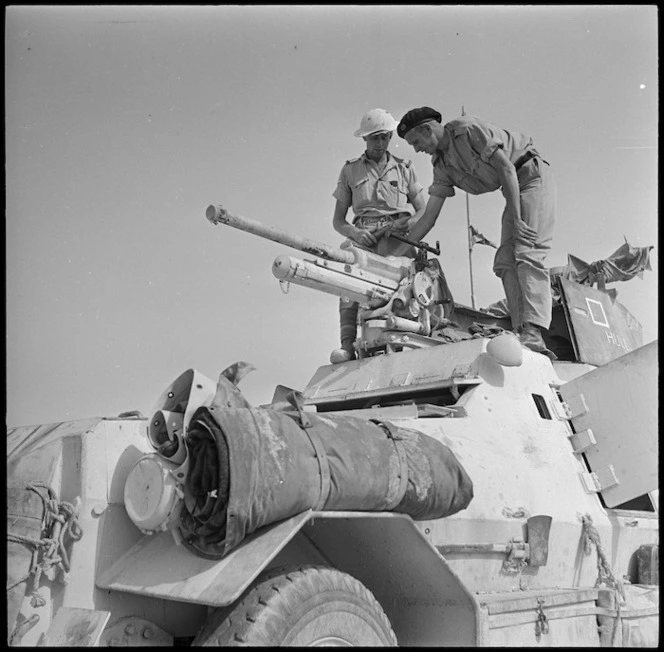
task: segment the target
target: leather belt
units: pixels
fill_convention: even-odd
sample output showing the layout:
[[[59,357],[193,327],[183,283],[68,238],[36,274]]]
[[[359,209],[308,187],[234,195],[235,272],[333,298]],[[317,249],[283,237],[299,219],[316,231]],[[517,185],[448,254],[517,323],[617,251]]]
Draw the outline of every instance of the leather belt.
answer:
[[[362,227],[378,225],[385,225],[403,217],[412,215],[407,211],[397,213],[373,216],[362,216],[357,218],[353,223]]]

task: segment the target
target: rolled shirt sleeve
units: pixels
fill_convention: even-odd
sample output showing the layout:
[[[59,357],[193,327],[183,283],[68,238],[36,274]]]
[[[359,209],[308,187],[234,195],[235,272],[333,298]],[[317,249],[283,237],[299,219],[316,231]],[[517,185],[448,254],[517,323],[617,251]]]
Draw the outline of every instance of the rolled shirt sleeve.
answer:
[[[428,194],[431,196],[436,196],[445,198],[455,196],[454,184],[442,165],[442,160],[438,158],[434,158],[433,163],[433,183],[428,189]]]
[[[407,195],[410,201],[413,202],[415,198],[419,193],[423,191],[423,186],[419,182],[416,177],[416,175],[412,165],[409,164],[405,169],[404,175],[406,183],[407,189]]]
[[[347,167],[345,164],[340,173],[337,184],[332,196],[340,202],[347,206],[351,206],[352,202],[352,194],[348,176],[347,173]]]

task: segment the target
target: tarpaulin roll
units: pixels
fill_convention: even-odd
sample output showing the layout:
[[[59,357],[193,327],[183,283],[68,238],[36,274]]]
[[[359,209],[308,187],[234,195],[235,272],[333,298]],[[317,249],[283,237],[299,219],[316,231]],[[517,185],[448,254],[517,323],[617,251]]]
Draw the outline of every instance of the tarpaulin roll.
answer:
[[[328,510],[392,511],[410,514],[415,519],[435,519],[453,514],[467,507],[473,496],[472,481],[448,447],[440,442],[417,431],[343,415],[297,414],[266,408],[230,407],[214,406],[199,408],[193,416],[187,432],[190,465],[185,484],[185,504],[180,528],[187,546],[202,556],[220,558],[239,544],[249,534],[261,527],[309,509]]]

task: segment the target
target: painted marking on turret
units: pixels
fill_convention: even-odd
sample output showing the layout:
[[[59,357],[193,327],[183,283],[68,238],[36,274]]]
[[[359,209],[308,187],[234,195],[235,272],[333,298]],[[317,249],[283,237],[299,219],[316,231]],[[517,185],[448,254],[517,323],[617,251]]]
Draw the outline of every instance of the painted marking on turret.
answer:
[[[624,349],[626,352],[631,350],[627,345],[627,344],[623,338],[617,334],[609,330],[610,331],[606,331],[606,336],[609,342],[620,348]]]
[[[609,328],[608,320],[603,306],[601,302],[596,300],[585,297],[586,303],[593,323],[604,327]]]

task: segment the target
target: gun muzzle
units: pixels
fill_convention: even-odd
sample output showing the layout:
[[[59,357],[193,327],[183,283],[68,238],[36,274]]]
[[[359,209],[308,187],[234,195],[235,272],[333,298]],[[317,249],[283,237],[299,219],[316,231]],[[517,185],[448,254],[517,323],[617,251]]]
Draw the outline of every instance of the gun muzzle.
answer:
[[[351,251],[347,251],[305,238],[242,216],[236,215],[226,210],[220,205],[210,205],[206,210],[206,218],[214,225],[221,223],[275,242],[289,246],[305,253],[342,263],[351,264],[355,263],[355,258]]]

